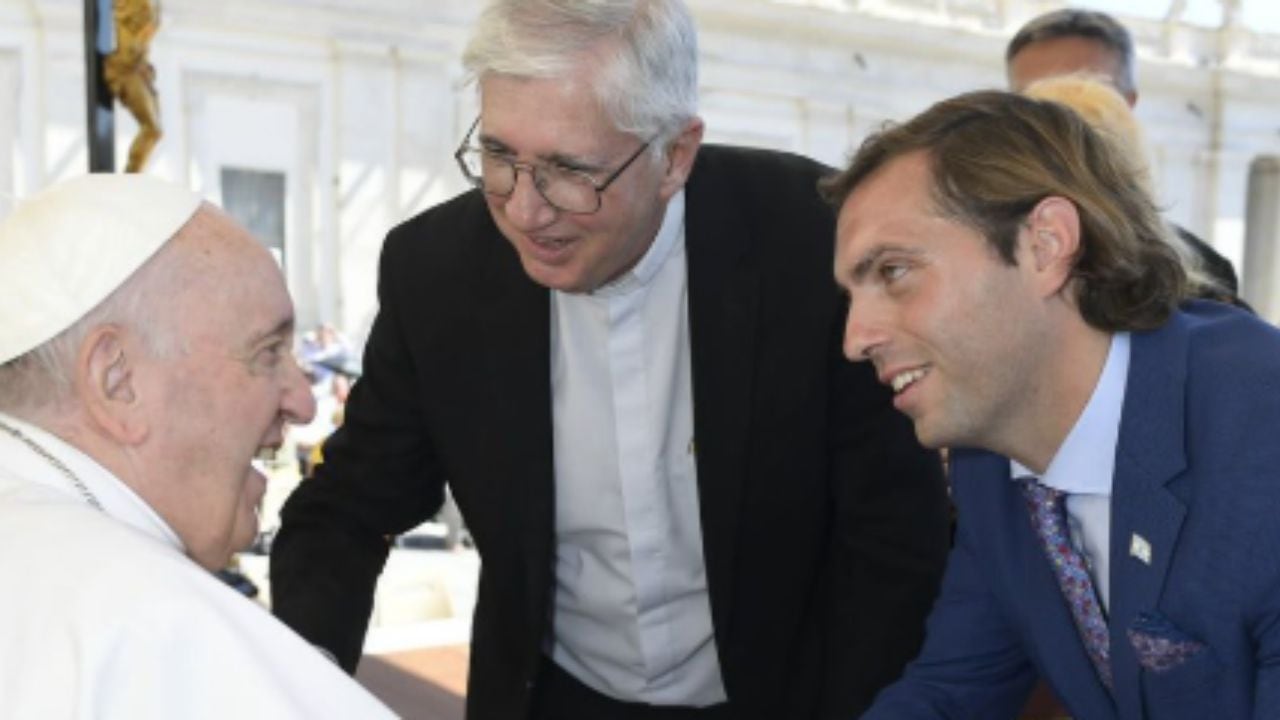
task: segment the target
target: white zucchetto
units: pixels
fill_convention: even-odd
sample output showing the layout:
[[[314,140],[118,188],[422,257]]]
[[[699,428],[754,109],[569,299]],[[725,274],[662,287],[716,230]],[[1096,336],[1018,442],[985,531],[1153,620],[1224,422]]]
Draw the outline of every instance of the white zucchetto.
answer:
[[[0,329],[0,363],[8,362],[42,345],[85,316],[128,279],[195,214],[203,198],[184,187],[141,174],[89,174],[58,183],[21,203],[0,222]]]

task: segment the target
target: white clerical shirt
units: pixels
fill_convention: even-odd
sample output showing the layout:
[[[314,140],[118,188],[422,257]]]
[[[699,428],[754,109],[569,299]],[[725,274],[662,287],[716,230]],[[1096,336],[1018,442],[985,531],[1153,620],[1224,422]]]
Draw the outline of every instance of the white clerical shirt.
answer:
[[[551,334],[557,549],[553,660],[581,682],[615,699],[661,705],[705,706],[726,700],[715,647],[705,573],[696,476],[684,234],[684,192],[669,201],[663,224],[650,248],[632,270],[591,294],[552,293]]]
[[[1110,510],[1116,452],[1130,356],[1130,337],[1128,333],[1119,333],[1114,336],[1101,374],[1087,405],[1039,480],[1041,484],[1067,493],[1066,505],[1070,534],[1076,549],[1085,560],[1104,612],[1109,610],[1109,586]],[[1030,470],[1011,460],[1012,478],[1035,476]]]

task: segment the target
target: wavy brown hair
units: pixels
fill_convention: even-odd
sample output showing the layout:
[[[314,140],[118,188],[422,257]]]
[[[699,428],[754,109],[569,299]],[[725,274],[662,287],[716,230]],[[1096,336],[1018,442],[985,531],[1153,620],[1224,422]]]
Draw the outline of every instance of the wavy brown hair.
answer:
[[[1180,260],[1165,239],[1167,228],[1134,166],[1074,112],[1058,104],[998,91],[979,91],[944,100],[909,121],[889,127],[869,137],[857,151],[846,170],[821,182],[822,195],[839,208],[861,182],[894,159],[915,151],[926,151],[932,167],[934,203],[943,215],[971,227],[987,238],[1004,261],[1013,265],[1019,233],[1031,211],[1046,197],[1060,196],[1074,203],[1080,218],[1081,241],[1072,272],[1071,286],[1081,315],[1091,326],[1110,332],[1152,329],[1164,323],[1188,291],[1188,281]]]

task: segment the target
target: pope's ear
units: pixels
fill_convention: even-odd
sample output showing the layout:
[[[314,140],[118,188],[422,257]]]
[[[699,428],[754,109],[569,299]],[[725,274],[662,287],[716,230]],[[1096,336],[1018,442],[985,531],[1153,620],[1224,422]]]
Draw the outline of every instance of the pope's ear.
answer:
[[[101,431],[121,444],[136,445],[146,437],[147,427],[142,418],[137,376],[139,344],[131,341],[128,331],[117,325],[103,325],[93,329],[82,343],[78,354],[74,382],[76,395],[91,419]]]

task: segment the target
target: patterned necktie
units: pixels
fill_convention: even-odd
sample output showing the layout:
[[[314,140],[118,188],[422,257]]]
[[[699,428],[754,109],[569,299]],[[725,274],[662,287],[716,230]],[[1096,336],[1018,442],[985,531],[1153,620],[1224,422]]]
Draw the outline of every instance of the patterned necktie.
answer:
[[[1109,634],[1090,575],[1081,556],[1074,546],[1069,536],[1065,506],[1066,493],[1040,484],[1033,479],[1023,480],[1023,489],[1030,513],[1032,526],[1041,541],[1085,648],[1102,682],[1108,689],[1112,689],[1112,677],[1109,656]]]

